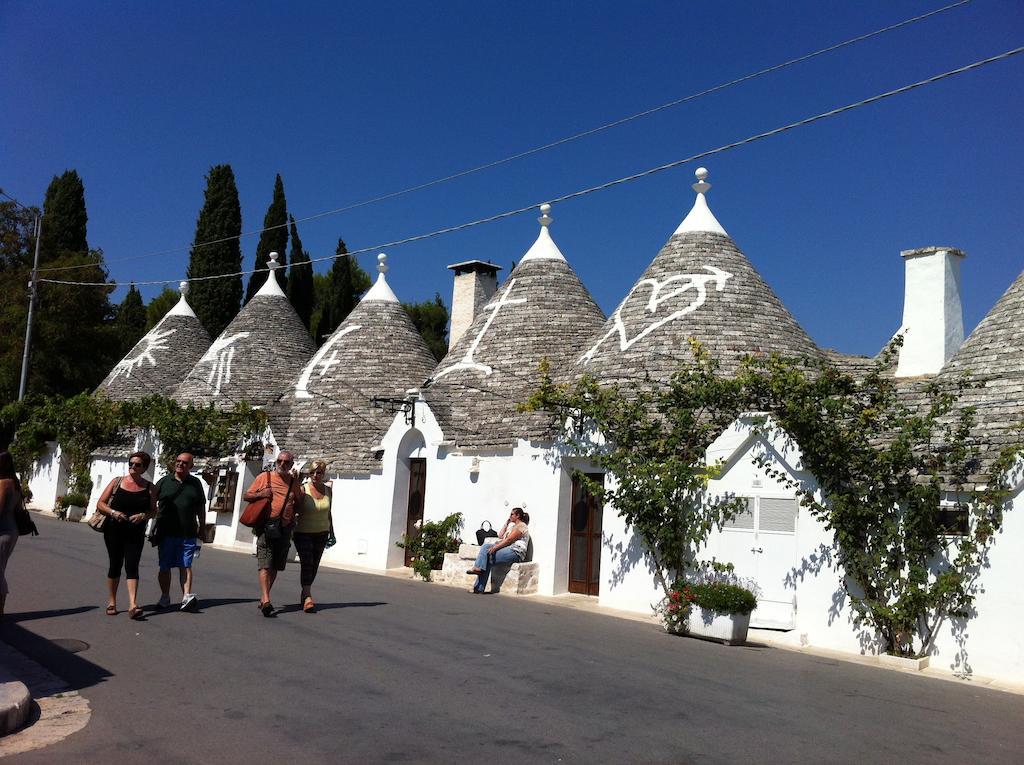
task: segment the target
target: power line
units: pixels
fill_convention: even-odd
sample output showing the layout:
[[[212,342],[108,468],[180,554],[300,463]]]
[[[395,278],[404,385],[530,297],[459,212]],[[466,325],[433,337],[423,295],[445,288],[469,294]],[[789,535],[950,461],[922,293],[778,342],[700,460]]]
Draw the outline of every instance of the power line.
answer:
[[[731,150],[863,107],[1023,53],[1024,45],[997,55],[849,104],[711,149],[630,175],[546,200],[553,204],[571,200],[637,180],[701,159]],[[535,209],[538,205],[534,203],[529,205],[468,222],[347,252],[313,259],[309,263],[323,262],[421,241],[509,218]],[[270,272],[270,267],[230,273],[191,278],[190,282],[245,276],[255,273]],[[40,278],[40,282],[78,286],[110,286],[111,282],[80,282]],[[137,285],[160,285],[177,283],[178,279],[145,281],[131,280]]]
[[[918,22],[967,4],[974,0],[959,0],[946,6],[904,20],[879,29],[757,71],[619,119],[492,161],[425,182],[330,210],[314,214],[295,220],[296,224],[339,214],[423,190],[473,174],[510,163],[675,107],[855,44]],[[107,261],[113,263],[167,255],[236,240],[289,226],[285,223],[201,243]],[[43,268],[39,271],[53,271],[74,270],[84,265]]]

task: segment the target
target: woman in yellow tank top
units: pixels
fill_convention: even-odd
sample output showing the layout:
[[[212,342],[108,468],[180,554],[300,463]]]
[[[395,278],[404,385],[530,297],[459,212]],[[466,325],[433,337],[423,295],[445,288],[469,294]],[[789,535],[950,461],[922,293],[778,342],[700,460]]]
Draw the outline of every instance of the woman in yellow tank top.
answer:
[[[327,466],[323,460],[316,460],[311,463],[310,480],[303,485],[304,498],[293,540],[300,559],[301,604],[304,612],[313,614],[316,610],[316,606],[311,594],[311,589],[324,550],[335,543],[331,513],[331,487],[324,483]]]

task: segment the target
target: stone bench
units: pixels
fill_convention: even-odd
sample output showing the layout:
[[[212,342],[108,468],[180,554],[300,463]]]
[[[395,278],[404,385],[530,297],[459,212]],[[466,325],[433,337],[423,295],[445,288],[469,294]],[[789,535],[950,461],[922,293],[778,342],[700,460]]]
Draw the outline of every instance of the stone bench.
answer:
[[[529,561],[509,564],[496,564],[492,567],[489,582],[490,592],[517,595],[537,594],[539,575],[539,563]],[[471,589],[476,581],[476,576],[466,573],[467,569],[472,568],[480,548],[474,544],[462,544],[458,552],[445,554],[442,569],[436,581]]]

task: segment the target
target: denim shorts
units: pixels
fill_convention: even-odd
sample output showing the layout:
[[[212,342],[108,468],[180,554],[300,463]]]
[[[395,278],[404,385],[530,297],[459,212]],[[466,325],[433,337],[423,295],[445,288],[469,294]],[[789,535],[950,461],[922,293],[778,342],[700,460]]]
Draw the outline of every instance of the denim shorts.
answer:
[[[165,537],[160,544],[158,556],[160,571],[167,571],[173,568],[191,568],[196,552],[199,548],[199,544],[196,538]]]

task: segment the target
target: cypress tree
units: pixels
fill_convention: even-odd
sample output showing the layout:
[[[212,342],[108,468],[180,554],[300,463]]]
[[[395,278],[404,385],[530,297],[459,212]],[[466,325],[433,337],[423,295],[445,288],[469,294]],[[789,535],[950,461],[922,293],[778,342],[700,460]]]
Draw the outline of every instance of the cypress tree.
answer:
[[[339,257],[335,258],[330,274],[330,287],[317,331],[318,335],[318,345],[333,333],[358,303],[361,297],[371,286],[370,276],[361,268],[354,258],[347,256],[347,248],[343,240],[339,238],[336,253]]]
[[[113,321],[115,311],[108,298],[114,286],[106,283],[108,275],[104,264],[102,250],[89,250],[86,231],[87,219],[84,186],[76,171],[70,170],[52,179],[44,200],[43,232],[40,247],[40,262],[53,267],[76,266],[75,281],[101,283],[99,287],[43,283],[39,285],[37,310],[28,384],[29,392],[72,395],[95,387],[120,358],[120,347]]]
[[[199,214],[187,274],[189,280],[213,275],[237,273],[241,270],[242,258],[238,238],[241,234],[241,211],[234,175],[230,165],[213,166],[206,177],[207,182],[204,204]],[[242,276],[233,277],[194,281],[190,282],[189,301],[198,317],[212,337],[217,337],[237,314],[242,294]]]
[[[418,303],[403,303],[403,307],[418,331],[437,360],[441,361],[447,353],[448,349],[447,336],[447,326],[449,319],[449,313],[439,293],[435,293],[435,299]]]
[[[87,216],[83,181],[75,170],[69,170],[58,176],[54,176],[46,192],[43,210],[43,227],[40,245],[40,264],[47,264],[66,253],[86,254],[89,249],[87,242]]]
[[[284,189],[280,174],[276,175],[272,199],[265,215],[263,226],[256,252],[255,269],[266,269],[270,252],[278,252],[278,262],[282,268],[277,271],[277,279],[283,291],[287,288],[287,276],[285,268],[287,264],[288,218]],[[248,303],[268,278],[268,272],[257,272],[250,275],[244,303]]]
[[[314,304],[313,269],[308,252],[304,252],[294,218],[289,215],[291,246],[291,272],[288,279],[286,293],[293,307],[305,325],[309,330]]]
[[[115,328],[119,339],[122,356],[130,350],[146,332],[147,314],[140,292],[132,282],[127,294],[118,308],[115,321]]]

